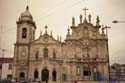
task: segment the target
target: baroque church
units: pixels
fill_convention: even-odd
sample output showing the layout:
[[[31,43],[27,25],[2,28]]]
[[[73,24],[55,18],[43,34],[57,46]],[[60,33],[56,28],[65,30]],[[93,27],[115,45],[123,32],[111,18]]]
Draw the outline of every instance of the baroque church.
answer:
[[[79,16],[80,20],[79,24],[77,26],[75,23],[75,19],[73,16],[72,20],[72,23],[70,27],[67,31],[66,37],[64,41],[63,40],[62,42],[60,38],[55,39],[52,34],[48,34],[47,30],[48,26],[45,26],[45,31],[42,35],[41,33],[38,39],[35,39],[35,36],[36,26],[32,16],[29,10],[29,9],[28,5],[26,9],[23,13],[22,12],[17,22],[17,35],[16,42],[14,45],[14,63],[13,74],[13,78],[19,79],[20,78],[24,78],[29,80],[38,79],[41,81],[58,82],[64,81],[85,80],[101,80],[104,78],[109,77],[109,56],[108,45],[107,26],[101,26],[99,17],[97,16],[96,20],[96,24],[94,26],[91,22],[91,17],[90,13],[87,18],[86,15],[86,10],[88,9],[84,9],[85,11],[85,15],[84,20],[82,15]],[[69,31],[72,30],[71,32]]]

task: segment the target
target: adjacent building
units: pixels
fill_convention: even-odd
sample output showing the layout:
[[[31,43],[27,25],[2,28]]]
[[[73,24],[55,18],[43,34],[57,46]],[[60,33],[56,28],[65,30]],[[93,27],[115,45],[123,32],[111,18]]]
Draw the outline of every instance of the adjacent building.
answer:
[[[0,58],[0,77],[1,79],[5,79],[12,78],[13,68],[13,58]]]
[[[115,63],[112,65],[111,64],[110,71],[110,76],[114,79],[125,80],[125,64],[121,64]]]
[[[41,33],[38,39],[35,39],[35,32],[37,28],[29,9],[28,5],[26,9],[23,13],[22,12],[17,22],[17,35],[16,42],[14,46],[14,70],[13,77],[16,78],[25,78],[30,80],[33,79],[38,79],[42,81],[50,81],[56,82],[63,81],[84,80],[100,80],[104,78],[109,76],[109,57],[108,44],[108,40],[107,33],[105,33],[108,27],[106,26],[101,26],[99,17],[97,15],[96,23],[95,25],[91,23],[91,15],[88,15],[88,19],[87,20],[86,13],[87,8],[86,10],[85,8],[85,14],[84,19],[82,15],[79,16],[80,20],[80,22],[77,26],[75,23],[75,19],[73,16],[71,26],[69,27],[67,31],[66,38],[63,42],[59,36],[56,40],[51,33],[49,35],[47,30],[48,26],[45,26],[45,31],[43,34]]]

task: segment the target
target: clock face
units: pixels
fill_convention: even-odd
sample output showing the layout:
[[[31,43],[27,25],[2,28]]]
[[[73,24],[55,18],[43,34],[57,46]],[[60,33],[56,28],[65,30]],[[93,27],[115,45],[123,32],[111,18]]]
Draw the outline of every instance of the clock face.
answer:
[[[25,57],[26,56],[26,52],[24,51],[22,51],[21,54],[22,57]]]
[[[44,41],[47,42],[48,42],[48,38],[46,37],[44,37]]]

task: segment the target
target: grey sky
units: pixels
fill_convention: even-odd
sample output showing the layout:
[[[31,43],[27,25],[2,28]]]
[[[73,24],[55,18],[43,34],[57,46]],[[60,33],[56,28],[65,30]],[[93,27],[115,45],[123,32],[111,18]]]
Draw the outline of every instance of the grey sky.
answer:
[[[44,26],[47,25],[48,25],[48,32],[49,34],[51,29],[53,32],[54,37],[57,38],[57,35],[61,35],[65,40],[65,36],[67,33],[67,29],[71,24],[72,17],[74,16],[76,20],[76,24],[79,23],[79,16],[81,13],[84,17],[84,11],[83,13],[82,8],[86,7],[90,10],[87,11],[87,14],[91,14],[92,16],[92,23],[95,24],[96,17],[97,15],[100,16],[101,24],[102,25],[103,24],[111,27],[111,29],[109,31],[109,45],[110,57],[111,63],[117,62],[121,63],[125,63],[125,43],[124,45],[125,39],[125,23],[114,24],[113,25],[112,20],[117,19],[121,21],[125,21],[125,0],[29,0],[29,2],[28,4],[30,8],[30,13],[31,11],[33,18],[34,16],[34,21],[36,21],[37,28],[36,33],[36,38],[38,38],[40,33],[40,31],[41,29],[44,34]],[[27,4],[27,0],[0,0],[0,25],[2,25],[2,31],[4,32],[2,35],[2,46],[0,46],[8,51],[5,52],[5,56],[13,56],[14,45],[13,45],[16,41],[16,21],[20,15],[21,12],[24,12]]]

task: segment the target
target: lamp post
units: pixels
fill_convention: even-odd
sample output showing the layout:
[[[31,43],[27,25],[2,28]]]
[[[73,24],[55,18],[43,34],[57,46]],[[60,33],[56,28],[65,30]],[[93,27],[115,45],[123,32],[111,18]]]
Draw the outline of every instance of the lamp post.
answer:
[[[118,83],[119,83],[120,75],[120,71],[119,73],[120,69],[119,66],[117,70],[116,69],[116,74],[118,79]],[[112,23],[125,23],[125,21],[123,21],[113,20]]]
[[[4,55],[4,51],[7,51],[5,49],[0,49],[1,50],[2,50],[2,54],[1,61],[1,68],[0,77],[0,81],[2,76],[2,71],[3,61]]]
[[[112,23],[125,23],[125,21],[123,21],[113,20]]]

